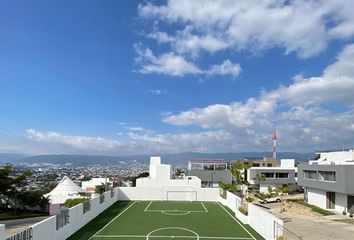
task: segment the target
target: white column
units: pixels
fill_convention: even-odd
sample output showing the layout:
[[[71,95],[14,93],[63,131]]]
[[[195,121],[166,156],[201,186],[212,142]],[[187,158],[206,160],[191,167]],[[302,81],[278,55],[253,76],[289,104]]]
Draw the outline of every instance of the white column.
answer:
[[[5,240],[5,225],[4,224],[0,224],[0,240]]]

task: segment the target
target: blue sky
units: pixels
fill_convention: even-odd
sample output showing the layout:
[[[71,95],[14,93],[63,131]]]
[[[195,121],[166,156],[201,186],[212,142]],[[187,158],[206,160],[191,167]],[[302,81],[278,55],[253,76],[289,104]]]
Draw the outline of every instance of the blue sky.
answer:
[[[4,1],[0,3],[0,152],[17,152],[31,154],[54,153],[120,154],[181,152],[186,151],[214,152],[235,151],[270,151],[273,126],[276,126],[279,137],[279,151],[313,151],[317,149],[352,148],[354,144],[354,71],[354,18],[349,10],[354,8],[354,1],[181,1],[35,1]]]

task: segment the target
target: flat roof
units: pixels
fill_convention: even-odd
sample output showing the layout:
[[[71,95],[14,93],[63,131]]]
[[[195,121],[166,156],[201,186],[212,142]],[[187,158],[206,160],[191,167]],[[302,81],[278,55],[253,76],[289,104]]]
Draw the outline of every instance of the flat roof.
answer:
[[[229,163],[229,162],[223,159],[213,159],[197,158],[192,158],[194,159],[190,159],[189,162],[194,163]]]

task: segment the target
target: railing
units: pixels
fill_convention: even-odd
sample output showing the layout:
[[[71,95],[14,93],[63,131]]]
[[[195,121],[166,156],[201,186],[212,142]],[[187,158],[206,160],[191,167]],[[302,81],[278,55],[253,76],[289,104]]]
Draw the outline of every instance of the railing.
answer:
[[[88,200],[84,202],[83,205],[83,214],[84,214],[89,211],[91,210],[91,204],[90,200]]]
[[[28,228],[30,229],[27,229],[17,234],[6,239],[7,240],[32,240],[33,238],[33,233],[32,228]]]
[[[102,194],[100,194],[99,201],[100,205],[101,204],[105,202],[105,198],[104,193]]]
[[[69,210],[62,210],[62,212],[61,213],[56,215],[56,230],[58,230],[64,226],[68,224],[69,224]]]
[[[274,221],[274,239],[279,240],[302,240],[302,237],[296,234],[290,230],[285,227]]]
[[[115,195],[115,193],[114,189],[109,190],[111,191],[111,197],[112,199]]]

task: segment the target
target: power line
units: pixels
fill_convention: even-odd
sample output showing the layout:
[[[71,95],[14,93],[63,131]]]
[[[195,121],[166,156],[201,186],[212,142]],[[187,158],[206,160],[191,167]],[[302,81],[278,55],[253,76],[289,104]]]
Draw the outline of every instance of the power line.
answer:
[[[0,128],[0,132],[1,131],[7,136],[20,141],[26,144],[41,150],[42,151],[47,152],[45,153],[53,154],[53,151],[52,151],[46,147],[43,146],[37,143],[35,143],[22,136],[12,132],[3,128]]]

